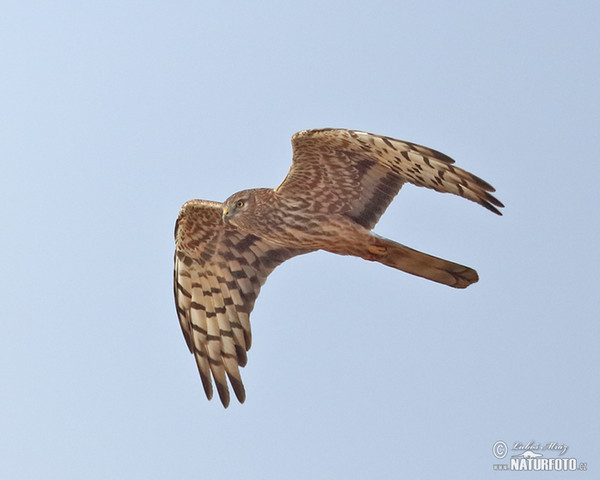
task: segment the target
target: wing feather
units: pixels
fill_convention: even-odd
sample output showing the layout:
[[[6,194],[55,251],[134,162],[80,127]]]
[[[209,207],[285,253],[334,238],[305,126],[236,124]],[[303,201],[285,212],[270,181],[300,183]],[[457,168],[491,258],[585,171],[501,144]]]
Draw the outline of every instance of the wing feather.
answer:
[[[432,189],[440,192],[458,195],[478,203],[494,213],[501,215],[499,209],[504,205],[492,195],[494,188],[482,179],[454,165],[454,160],[441,152],[416,144],[365,132],[339,129],[320,129],[297,132],[292,138],[293,162],[287,176],[276,190],[282,194],[304,192],[310,193],[313,210],[327,209],[327,213],[344,213],[366,228],[372,229],[405,182]],[[319,204],[320,199],[326,199],[323,205]]]
[[[188,346],[195,358],[206,395],[210,400],[213,394],[212,380],[214,380],[222,403],[226,408],[230,402],[227,378],[239,402],[245,402],[245,392],[239,369],[247,364],[247,352],[251,345],[251,329],[249,317],[261,287],[272,270],[283,261],[306,251],[273,246],[256,236],[242,233],[222,221],[222,204],[193,199],[182,207],[175,228],[176,249],[175,253],[174,282],[175,303],[181,327]]]

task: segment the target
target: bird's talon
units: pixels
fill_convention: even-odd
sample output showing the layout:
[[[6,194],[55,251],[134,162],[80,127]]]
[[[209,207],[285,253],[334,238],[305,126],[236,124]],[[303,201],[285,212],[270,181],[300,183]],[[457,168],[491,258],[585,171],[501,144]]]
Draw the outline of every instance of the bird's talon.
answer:
[[[387,247],[376,245],[369,245],[367,249],[371,254],[378,255],[385,255],[388,251]]]

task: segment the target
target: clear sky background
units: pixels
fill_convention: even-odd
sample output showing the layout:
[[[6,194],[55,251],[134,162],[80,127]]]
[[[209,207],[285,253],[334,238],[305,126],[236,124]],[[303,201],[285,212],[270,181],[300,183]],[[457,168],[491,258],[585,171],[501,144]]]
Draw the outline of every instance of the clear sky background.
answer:
[[[103,1],[15,2],[4,5],[0,21],[0,261],[0,477],[6,479],[143,479],[520,478],[532,475],[492,471],[494,441],[568,444],[567,456],[589,464],[589,471],[570,474],[572,478],[597,478],[600,469],[599,298],[600,5],[593,1],[420,2],[307,0],[302,2]],[[464,168],[492,183],[507,209],[501,218],[466,200],[406,185],[374,231],[423,251],[477,268],[481,282],[461,292],[370,262],[318,252],[286,262],[269,277],[252,314],[254,341],[243,376],[249,398],[224,410],[216,399],[208,402],[177,322],[172,296],[173,227],[180,205],[193,197],[220,201],[242,188],[278,186],[291,162],[290,136],[297,130],[320,127],[356,128],[424,144],[452,156]]]

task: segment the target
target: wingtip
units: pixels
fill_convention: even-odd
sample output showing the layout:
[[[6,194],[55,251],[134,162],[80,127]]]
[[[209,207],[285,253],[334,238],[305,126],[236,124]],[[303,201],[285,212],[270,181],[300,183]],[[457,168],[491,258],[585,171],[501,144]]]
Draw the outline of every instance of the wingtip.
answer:
[[[503,213],[495,206],[488,202],[485,202],[481,203],[482,206],[490,211],[495,214],[501,216],[503,216]],[[500,209],[501,208],[505,207],[503,205],[499,205]]]
[[[242,367],[246,366],[248,360],[246,350],[241,346],[237,344],[235,346],[237,361],[239,366]]]
[[[222,385],[221,383],[217,382],[216,382],[218,394],[221,402],[224,408],[228,407],[230,403],[230,398],[229,391],[227,387],[227,385]]]
[[[205,394],[208,400],[211,400],[213,396],[213,391],[212,382],[209,376],[208,379],[202,372],[200,373],[201,381]]]
[[[235,394],[238,401],[243,404],[245,402],[246,396],[245,389],[243,384],[242,381],[230,375],[229,376],[229,380],[233,389]]]

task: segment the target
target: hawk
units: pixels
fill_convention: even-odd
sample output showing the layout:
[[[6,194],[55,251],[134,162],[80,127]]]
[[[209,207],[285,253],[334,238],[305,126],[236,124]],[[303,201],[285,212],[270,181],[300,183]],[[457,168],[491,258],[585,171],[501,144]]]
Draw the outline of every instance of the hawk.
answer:
[[[175,227],[174,291],[177,314],[189,350],[194,355],[206,396],[211,399],[213,394],[212,375],[223,407],[228,407],[230,400],[227,377],[240,404],[245,401],[245,391],[238,368],[246,365],[252,337],[249,317],[261,287],[274,268],[289,258],[318,250],[361,257],[455,288],[464,288],[479,280],[476,271],[468,267],[428,255],[370,232],[405,182],[468,198],[499,215],[503,204],[490,193],[495,191],[491,185],[474,175],[453,165],[455,161],[438,151],[419,145],[365,132],[341,129],[318,129],[298,132],[292,137],[293,161],[287,176],[276,189],[258,188],[235,193],[223,203],[192,199],[182,206]]]

